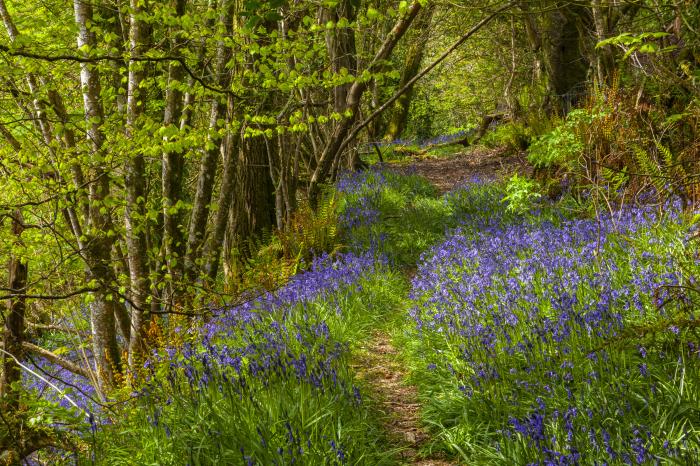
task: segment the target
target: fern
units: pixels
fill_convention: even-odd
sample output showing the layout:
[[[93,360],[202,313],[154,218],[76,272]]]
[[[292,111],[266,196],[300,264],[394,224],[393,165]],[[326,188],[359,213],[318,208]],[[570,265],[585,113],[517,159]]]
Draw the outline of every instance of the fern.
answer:
[[[661,142],[656,141],[655,145],[662,156],[664,164],[668,167],[672,167],[675,163],[675,158],[669,149],[665,146],[660,143]]]
[[[625,167],[621,170],[613,170],[603,166],[602,171],[603,178],[607,184],[613,188],[616,191],[620,189],[628,183],[629,177],[627,171],[627,167]]]
[[[634,145],[633,148],[637,163],[640,169],[642,175],[648,177],[656,190],[663,193],[666,189],[666,185],[664,181],[665,175],[657,161],[644,149],[638,145]]]

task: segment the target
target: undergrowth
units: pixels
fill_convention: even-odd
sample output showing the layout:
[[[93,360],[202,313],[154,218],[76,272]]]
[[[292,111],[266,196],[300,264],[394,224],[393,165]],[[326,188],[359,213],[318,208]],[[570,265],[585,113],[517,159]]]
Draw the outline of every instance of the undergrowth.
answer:
[[[690,280],[697,275],[697,264],[688,258],[693,246],[684,241],[686,224],[678,214],[678,206],[667,206],[665,215],[650,207],[631,207],[597,218],[567,218],[554,210],[548,215],[515,215],[488,194],[490,188],[475,183],[461,188],[462,195],[489,207],[473,207],[460,226],[421,258],[412,286],[411,322],[401,339],[424,405],[424,419],[435,435],[432,448],[443,449],[472,464],[652,464],[660,460],[685,464],[697,457],[700,435],[700,399],[697,384],[700,379],[699,341],[695,330],[692,297],[683,292],[683,299],[673,299],[670,291],[694,284]]]
[[[295,277],[284,288],[237,307],[221,309],[215,318],[190,335],[189,342],[160,352],[147,363],[147,379],[140,384],[135,403],[124,406],[112,425],[108,424],[99,429],[93,453],[99,464],[382,464],[392,462],[392,452],[383,448],[383,436],[376,413],[362,386],[357,384],[349,364],[355,343],[364,340],[386,310],[394,309],[404,287],[404,279],[389,269],[379,256],[369,252],[362,255],[346,255],[316,259],[310,270]]]

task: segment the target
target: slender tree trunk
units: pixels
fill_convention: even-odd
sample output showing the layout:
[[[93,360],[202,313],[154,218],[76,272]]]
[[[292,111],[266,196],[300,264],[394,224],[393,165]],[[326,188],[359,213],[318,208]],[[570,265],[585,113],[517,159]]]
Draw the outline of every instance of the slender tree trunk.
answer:
[[[222,253],[222,249],[230,215],[230,210],[235,194],[237,167],[239,133],[230,133],[225,137],[223,146],[224,162],[224,167],[217,205],[217,209],[214,221],[214,226],[206,245],[206,249],[203,255],[206,260],[205,272],[210,285],[215,282],[218,272],[219,265]],[[231,99],[229,99],[229,111],[232,111],[231,106]]]
[[[131,324],[132,330],[129,346],[129,365],[134,368],[138,361],[138,355],[144,352],[144,338],[149,315],[149,272],[146,235],[146,203],[145,162],[143,154],[136,150],[128,159],[125,175],[126,189],[125,223],[127,251],[131,284],[129,296],[131,305]],[[129,64],[126,130],[127,139],[134,137],[144,111],[147,95],[141,84],[145,76],[144,64],[132,59]],[[138,0],[131,0],[130,11],[130,44],[132,56],[136,58],[142,56],[148,48],[150,41],[149,30],[142,17],[145,13],[142,2]]]
[[[183,214],[182,209],[177,203],[183,199],[182,187],[184,166],[184,154],[182,150],[167,149],[168,137],[164,137],[166,148],[162,156],[162,195],[164,228],[163,235],[163,240],[165,247],[167,268],[172,278],[173,288],[178,287],[183,275],[185,250],[186,246],[183,230]],[[180,62],[172,61],[169,66],[168,83],[163,124],[165,128],[180,128],[182,114],[184,94],[181,87],[185,72]],[[175,54],[181,46],[179,31],[171,30],[171,48]],[[175,12],[178,17],[182,17],[185,12],[186,0],[175,0]]]
[[[222,152],[225,139],[221,134],[229,121],[227,117],[227,103],[220,97],[214,97],[210,113],[209,132],[206,148],[200,166],[193,206],[191,215],[187,245],[187,254],[185,260],[185,277],[189,281],[195,278],[199,271],[202,257],[202,249],[210,211],[210,207],[218,163],[218,157]],[[224,68],[231,55],[231,50],[220,41],[217,45],[215,70],[219,87],[224,88],[230,85],[232,75]],[[223,29],[222,33],[231,33],[232,21],[231,1],[225,1],[223,7],[223,11],[220,20]]]
[[[513,93],[513,86],[517,71],[517,59],[515,18],[511,16],[511,38],[510,42],[511,48],[511,55],[509,77],[504,90],[504,99],[507,105],[509,114],[513,120],[518,119],[520,112],[520,106],[517,98]]]
[[[104,117],[101,99],[100,77],[96,66],[89,63],[81,63],[81,82],[87,129],[87,135],[95,161],[91,170],[95,180],[89,187],[90,219],[85,252],[92,278],[100,282],[101,288],[91,306],[91,317],[93,333],[93,350],[97,368],[98,379],[103,390],[113,386],[115,373],[121,371],[120,353],[116,339],[115,316],[118,312],[114,307],[119,305],[117,297],[110,289],[117,284],[111,264],[111,251],[112,241],[108,233],[113,227],[110,215],[104,208],[105,201],[110,195],[109,177],[101,161],[104,142],[104,137],[101,127]],[[96,38],[91,26],[93,19],[92,4],[81,0],[75,0],[74,5],[75,20],[78,26],[78,48],[91,50],[96,48]]]
[[[357,58],[354,29],[350,27],[328,29],[325,34],[326,48],[328,53],[332,71],[337,74],[344,73],[355,75],[357,71]],[[356,18],[356,12],[352,0],[340,0],[335,6],[321,9],[321,24],[325,24],[329,21],[336,23],[342,18],[346,18],[351,24]],[[341,113],[345,111],[347,96],[352,83],[346,83],[333,87],[333,107],[335,112]]]
[[[76,212],[72,206],[63,208],[63,214],[75,237],[80,252],[86,264],[88,279],[93,279],[100,284],[101,290],[95,293],[91,309],[91,319],[93,326],[93,345],[95,361],[98,367],[99,383],[102,388],[112,385],[114,370],[120,370],[120,355],[116,340],[115,314],[123,315],[123,310],[109,289],[116,284],[114,273],[110,266],[109,253],[111,242],[107,234],[112,225],[110,215],[102,211],[104,201],[109,195],[109,180],[101,163],[95,161],[90,168],[90,179],[94,181],[86,188],[81,168],[77,163],[72,165],[73,179],[87,224],[87,229],[83,230]],[[102,150],[103,137],[100,127],[102,120],[99,75],[93,65],[84,62],[81,67],[81,84],[86,118],[88,122],[87,134],[92,153],[96,154]],[[47,149],[51,154],[55,155],[53,130],[46,111],[46,99],[40,98],[39,80],[31,72],[26,79],[32,98],[32,113]],[[75,4],[75,17],[79,27],[78,46],[94,48],[95,38],[85,24],[91,21],[92,11],[89,6]],[[12,20],[4,3],[0,0],[0,14],[11,41],[15,41],[20,35]],[[68,120],[60,94],[48,90],[48,102],[53,108],[60,121]],[[63,144],[70,149],[75,149],[76,142],[73,131],[63,128]]]
[[[529,1],[519,1],[518,4],[522,14],[522,19],[528,39],[529,44],[534,58],[532,69],[533,69],[533,74],[532,79],[533,83],[538,83],[542,77],[544,67],[542,57],[542,38],[540,30],[535,19],[535,15],[531,12]]]
[[[598,83],[600,85],[608,84],[612,74],[614,63],[612,52],[612,47],[608,45],[600,48],[595,48],[596,72]],[[595,27],[595,40],[599,42],[608,38],[609,32],[606,11],[610,7],[604,7],[602,0],[591,0],[591,10]]]

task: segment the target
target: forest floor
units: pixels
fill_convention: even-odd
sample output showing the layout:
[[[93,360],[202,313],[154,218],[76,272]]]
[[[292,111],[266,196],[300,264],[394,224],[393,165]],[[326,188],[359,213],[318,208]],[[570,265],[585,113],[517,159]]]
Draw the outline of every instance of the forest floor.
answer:
[[[387,420],[385,427],[393,447],[399,452],[402,463],[417,466],[449,466],[458,464],[448,460],[438,453],[425,454],[424,450],[430,443],[430,435],[421,423],[420,414],[420,403],[417,388],[409,383],[407,368],[402,364],[399,351],[395,346],[389,333],[380,329],[362,346],[357,366],[361,378],[368,383]],[[522,154],[506,155],[502,149],[476,148],[444,156],[427,155],[388,165],[400,172],[418,174],[428,179],[436,188],[439,195],[446,193],[462,182],[473,178],[486,179],[500,179],[527,170],[527,165]],[[405,271],[409,281],[412,277],[414,266]]]
[[[445,156],[435,156],[430,154],[412,159],[410,163],[403,162],[399,164],[393,164],[397,170],[403,173],[415,173],[428,179],[436,188],[440,195],[448,192],[461,182],[474,178],[487,179],[495,179],[512,175],[515,172],[522,173],[529,170],[522,153],[509,154],[505,153],[506,149],[500,148],[491,149],[480,147],[476,147]]]
[[[422,458],[420,450],[430,441],[430,436],[422,426],[420,420],[420,405],[417,389],[407,381],[408,375],[400,360],[399,350],[393,345],[390,335],[384,331],[376,331],[371,339],[362,346],[362,354],[358,363],[360,367],[360,375],[369,385],[386,419],[385,427],[392,445],[399,453],[400,460],[405,464],[424,466],[448,466],[456,464],[433,454]]]

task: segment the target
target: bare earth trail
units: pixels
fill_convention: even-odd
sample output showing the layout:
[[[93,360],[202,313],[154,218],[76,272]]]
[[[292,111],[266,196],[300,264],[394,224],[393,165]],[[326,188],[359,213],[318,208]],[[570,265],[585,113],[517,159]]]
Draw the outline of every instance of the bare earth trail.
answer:
[[[430,437],[420,420],[420,404],[417,389],[408,383],[408,371],[401,363],[399,350],[394,346],[390,335],[384,331],[377,330],[363,346],[357,365],[359,376],[369,384],[387,419],[386,428],[392,443],[391,447],[399,450],[402,464],[421,466],[451,466],[460,464],[435,455],[421,458],[420,450],[429,443]],[[525,164],[521,155],[505,156],[502,150],[477,149],[454,154],[448,157],[415,159],[408,165],[393,165],[397,171],[422,175],[434,185],[440,194],[447,192],[462,181],[475,177],[483,179],[498,179],[516,172],[524,171]]]
[[[521,173],[528,170],[523,154],[506,155],[504,149],[495,149],[475,148],[447,156],[438,158],[429,156],[414,159],[410,164],[397,165],[398,172],[407,173],[415,173],[428,179],[436,188],[440,194],[444,194],[461,182],[475,177],[482,179],[496,179],[506,177],[516,172]]]

